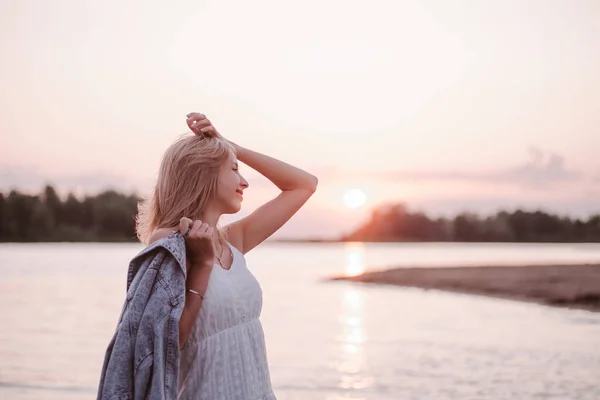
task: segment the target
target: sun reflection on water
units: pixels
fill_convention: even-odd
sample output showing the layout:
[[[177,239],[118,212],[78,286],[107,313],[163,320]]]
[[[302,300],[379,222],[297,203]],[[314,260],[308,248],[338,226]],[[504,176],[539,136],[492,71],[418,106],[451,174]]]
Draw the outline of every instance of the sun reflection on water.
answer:
[[[345,274],[348,276],[355,276],[361,274],[365,271],[365,253],[364,244],[359,242],[354,243],[350,243],[346,244],[345,249]]]
[[[341,294],[342,309],[339,317],[340,327],[340,332],[337,338],[339,345],[339,355],[334,367],[339,374],[338,388],[360,391],[373,385],[373,378],[369,371],[364,348],[368,339],[365,327],[365,311],[364,307],[365,299],[365,294],[361,289],[354,287],[347,287]],[[349,243],[346,248],[345,274],[349,276],[354,276],[365,272],[364,249],[363,243]]]

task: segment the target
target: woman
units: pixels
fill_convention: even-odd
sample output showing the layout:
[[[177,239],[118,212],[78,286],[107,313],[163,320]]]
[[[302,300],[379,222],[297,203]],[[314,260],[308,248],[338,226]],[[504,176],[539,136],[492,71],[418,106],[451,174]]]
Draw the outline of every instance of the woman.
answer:
[[[223,138],[206,117],[199,113],[189,113],[186,122],[195,135],[181,138],[166,151],[161,166],[155,191],[150,199],[141,203],[137,223],[137,234],[143,243],[148,244],[167,236],[177,229],[185,236],[187,249],[187,272],[185,305],[179,322],[180,361],[179,366],[179,399],[275,400],[270,381],[263,331],[259,320],[262,304],[262,292],[258,282],[247,268],[244,255],[278,230],[301,208],[316,190],[317,178],[309,173],[278,160],[242,147]],[[218,222],[221,215],[238,213],[248,183],[238,172],[238,160],[253,168],[274,183],[282,191],[277,197],[261,206],[251,214],[220,229]]]

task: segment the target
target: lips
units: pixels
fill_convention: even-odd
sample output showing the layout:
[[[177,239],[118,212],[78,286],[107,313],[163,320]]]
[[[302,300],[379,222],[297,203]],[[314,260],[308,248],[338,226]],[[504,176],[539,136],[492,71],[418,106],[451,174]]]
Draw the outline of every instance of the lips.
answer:
[[[243,191],[239,190],[236,190],[236,193],[241,194],[239,195],[243,196]]]

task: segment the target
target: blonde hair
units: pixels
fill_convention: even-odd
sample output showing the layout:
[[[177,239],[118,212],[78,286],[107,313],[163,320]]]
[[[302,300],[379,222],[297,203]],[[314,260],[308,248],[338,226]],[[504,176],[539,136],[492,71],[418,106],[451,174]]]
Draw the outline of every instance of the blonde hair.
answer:
[[[138,214],[136,218],[136,233],[141,242],[147,245],[152,234],[157,229],[163,227],[177,227],[182,217],[194,219],[202,213],[209,201],[215,198],[218,184],[219,173],[224,164],[236,153],[232,145],[223,140],[203,135],[197,136],[182,135],[165,152],[160,166],[156,184],[150,197],[142,200],[138,205]],[[216,230],[219,242],[223,245],[225,238],[225,232],[217,225]]]

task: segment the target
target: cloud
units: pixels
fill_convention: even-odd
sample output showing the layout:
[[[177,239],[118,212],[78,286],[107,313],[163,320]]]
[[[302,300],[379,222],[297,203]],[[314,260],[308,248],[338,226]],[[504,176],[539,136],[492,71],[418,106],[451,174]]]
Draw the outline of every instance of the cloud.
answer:
[[[389,171],[378,175],[385,179],[397,181],[404,180],[460,181],[476,182],[509,185],[513,185],[530,188],[541,189],[548,187],[556,183],[578,182],[584,177],[583,172],[567,168],[564,157],[554,153],[547,155],[538,148],[530,147],[530,160],[524,164],[501,170],[484,173],[455,171]]]
[[[20,167],[13,167],[5,165],[0,167],[0,188],[10,188],[29,189],[34,186],[38,189],[42,188],[40,184],[43,180],[39,173],[32,168]]]
[[[595,200],[597,204],[600,200],[600,190],[595,189],[592,189],[584,191],[584,196],[589,199],[590,198]]]
[[[591,182],[598,185],[599,183],[600,185],[600,168],[591,178]]]
[[[581,180],[584,174],[580,171],[569,169],[566,167],[564,157],[554,153],[550,154],[547,158],[539,148],[531,147],[530,151],[532,158],[530,161],[520,166],[488,176],[491,181],[520,183],[525,186],[540,188],[545,187],[554,183],[565,182],[573,182]]]
[[[560,183],[571,183],[581,181],[585,177],[582,171],[569,168],[564,158],[556,153],[547,153],[536,147],[529,148],[530,157],[527,162],[510,168],[486,172],[469,172],[453,170],[437,171],[384,171],[373,174],[374,172],[342,170],[332,166],[311,167],[311,172],[318,176],[321,182],[333,181],[347,176],[362,177],[369,180],[376,179],[395,182],[408,181],[427,181],[472,182],[515,186],[541,190]],[[142,180],[129,178],[125,176],[101,172],[89,174],[50,177],[32,168],[0,165],[0,191],[15,188],[20,190],[38,192],[47,184],[52,184],[62,192],[69,191],[92,193],[111,188],[128,191],[136,191],[145,194],[152,186],[154,182],[150,179]],[[265,177],[248,168],[243,172],[253,189],[267,189],[273,186]],[[600,184],[600,170],[596,175],[587,177],[594,183]]]
[[[0,191],[6,191],[14,189],[25,192],[35,193],[39,193],[45,185],[52,185],[61,193],[73,192],[81,194],[85,193],[93,194],[104,190],[113,189],[132,192],[137,191],[146,186],[125,176],[105,173],[101,172],[95,173],[76,175],[66,175],[50,177],[40,172],[34,168],[4,165],[0,165]]]

